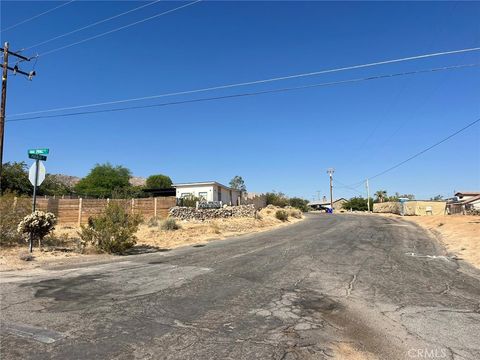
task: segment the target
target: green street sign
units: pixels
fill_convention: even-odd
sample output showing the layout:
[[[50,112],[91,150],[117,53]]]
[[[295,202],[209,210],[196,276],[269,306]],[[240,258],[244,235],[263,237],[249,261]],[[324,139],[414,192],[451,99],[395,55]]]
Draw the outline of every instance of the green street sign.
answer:
[[[49,154],[49,149],[44,148],[42,149],[29,149],[28,152],[29,155],[45,155]]]
[[[46,161],[47,160],[47,156],[39,154],[29,154],[29,158],[33,159],[38,160]]]

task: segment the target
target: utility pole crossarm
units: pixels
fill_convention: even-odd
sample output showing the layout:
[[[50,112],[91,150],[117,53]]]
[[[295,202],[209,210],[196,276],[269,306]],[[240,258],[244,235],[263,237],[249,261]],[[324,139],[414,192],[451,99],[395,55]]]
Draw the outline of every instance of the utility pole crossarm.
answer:
[[[7,66],[7,70],[13,71],[14,74],[18,73],[30,77],[35,75],[35,71],[33,71],[29,73],[23,71],[19,69],[18,68],[17,66],[13,67]],[[0,65],[3,69],[5,66],[4,64],[0,64]]]
[[[11,55],[26,61],[30,61],[32,59],[17,53],[9,51],[8,49],[8,45],[7,44],[4,48],[0,48],[0,51],[5,52],[5,49],[6,47],[6,52]]]

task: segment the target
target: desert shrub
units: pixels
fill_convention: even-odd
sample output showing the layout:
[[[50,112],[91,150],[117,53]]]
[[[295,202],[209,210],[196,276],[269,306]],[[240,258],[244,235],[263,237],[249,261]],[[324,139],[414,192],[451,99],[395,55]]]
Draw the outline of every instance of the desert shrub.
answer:
[[[197,202],[200,202],[201,199],[198,197],[191,195],[187,196],[186,196],[179,199],[180,204],[179,204],[180,206],[189,207],[196,207]]]
[[[292,207],[287,207],[286,210],[289,216],[293,217],[294,218],[301,219],[302,217],[302,211],[299,209]]]
[[[25,216],[31,212],[31,205],[27,198],[16,198],[14,193],[7,193],[0,197],[0,246],[6,246],[24,243],[23,235],[18,233],[17,229],[18,225]]]
[[[210,225],[211,231],[216,234],[220,234],[221,232],[220,226],[215,222],[212,222]]]
[[[171,218],[167,218],[162,222],[161,227],[162,230],[172,231],[180,229],[180,225],[178,224],[177,223],[175,219]]]
[[[287,211],[283,210],[277,210],[275,214],[275,216],[278,220],[283,221],[283,222],[288,220],[288,215]]]
[[[276,191],[272,192],[266,193],[266,201],[267,205],[273,205],[279,207],[284,207],[288,205],[289,204],[288,199],[285,194],[284,194],[280,192],[274,192]]]
[[[308,212],[309,208],[308,205],[308,200],[296,197],[294,197],[287,200],[290,206],[298,209],[303,212]]]
[[[157,217],[153,217],[148,220],[147,225],[149,227],[157,227],[159,224],[159,219]]]
[[[136,239],[135,235],[142,220],[141,216],[137,214],[130,214],[124,207],[112,201],[98,217],[89,217],[87,226],[82,226],[79,235],[84,245],[93,245],[99,251],[110,253],[122,253],[136,244]]]
[[[31,235],[34,240],[38,240],[40,246],[40,244],[42,239],[52,231],[53,231],[57,222],[56,216],[53,213],[40,211],[37,211],[25,216],[21,222],[18,225],[17,229],[18,233],[22,234],[28,239]]]

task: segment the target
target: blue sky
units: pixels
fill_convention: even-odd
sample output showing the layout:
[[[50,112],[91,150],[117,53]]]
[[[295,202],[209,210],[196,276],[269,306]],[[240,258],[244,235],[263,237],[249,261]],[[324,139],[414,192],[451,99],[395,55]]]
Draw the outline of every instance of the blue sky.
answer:
[[[84,176],[95,163],[110,162],[128,167],[137,177],[164,172],[176,182],[215,180],[226,183],[235,175],[243,176],[250,191],[259,192],[275,190],[310,199],[319,192],[328,195],[327,167],[335,167],[335,178],[346,184],[356,183],[401,161],[480,117],[480,68],[476,67],[268,95],[147,109],[20,122],[6,123],[4,161],[27,161],[26,150],[35,147],[49,147],[51,152],[46,167],[49,172]],[[151,95],[255,80],[422,54],[480,46],[480,2],[219,2],[205,1],[130,28],[39,58],[35,66],[38,75],[31,83],[18,76],[9,78],[7,115],[39,110]],[[419,198],[428,198],[437,194],[451,195],[454,190],[480,189],[480,129],[478,125],[401,167],[371,181],[371,189],[414,194]],[[114,1],[78,1],[1,34],[2,43],[8,39],[12,50],[17,50],[138,6],[140,2]],[[469,63],[480,63],[478,51],[299,79],[130,104],[139,105],[284,87]],[[41,53],[176,7],[183,3],[163,1],[125,16],[28,51],[27,54]],[[57,6],[59,2],[1,1],[1,29]],[[358,193],[337,184],[335,196],[351,197]],[[30,69],[32,65],[21,63],[22,68]]]

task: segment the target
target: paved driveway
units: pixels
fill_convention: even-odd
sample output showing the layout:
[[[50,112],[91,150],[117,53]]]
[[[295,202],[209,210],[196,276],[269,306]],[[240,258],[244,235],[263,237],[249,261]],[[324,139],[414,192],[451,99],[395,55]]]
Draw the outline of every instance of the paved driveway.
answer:
[[[39,270],[34,272],[8,272],[1,275],[1,359],[329,359],[348,348],[345,358],[355,358],[350,349],[362,351],[361,356],[383,359],[480,359],[480,272],[448,256],[425,231],[410,223],[376,216],[310,214],[304,222],[273,231],[210,243],[203,247],[190,247],[167,252],[133,256],[117,257],[113,261]]]

